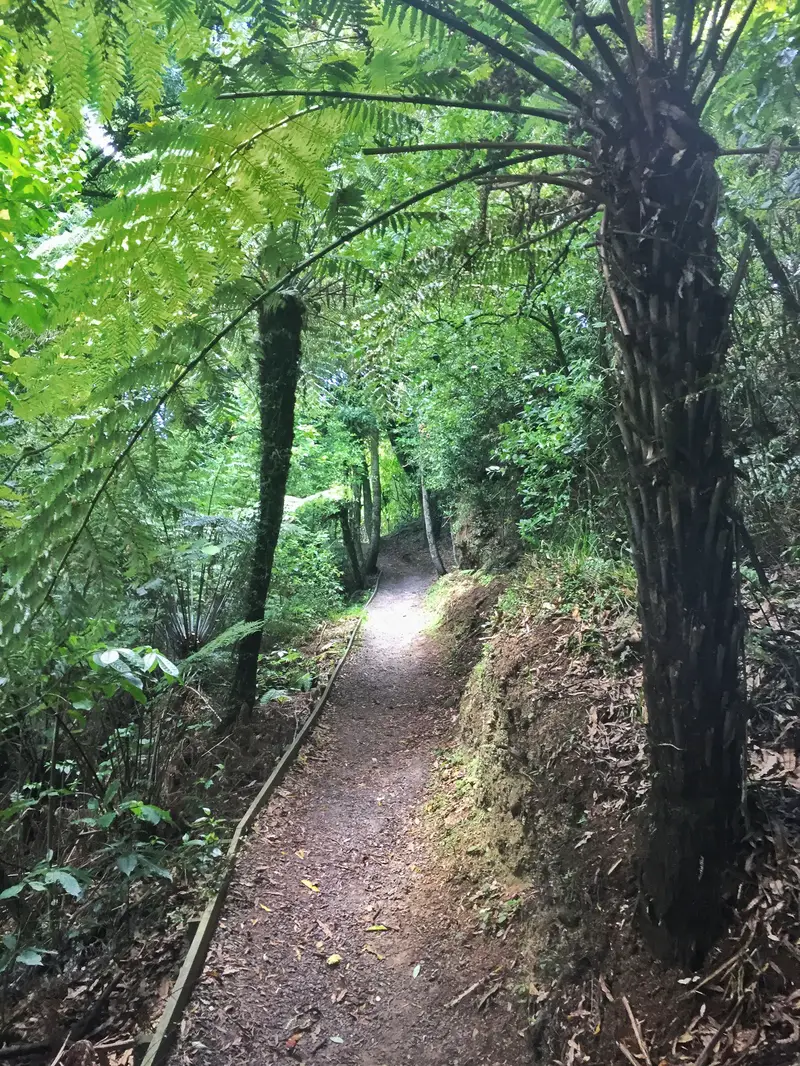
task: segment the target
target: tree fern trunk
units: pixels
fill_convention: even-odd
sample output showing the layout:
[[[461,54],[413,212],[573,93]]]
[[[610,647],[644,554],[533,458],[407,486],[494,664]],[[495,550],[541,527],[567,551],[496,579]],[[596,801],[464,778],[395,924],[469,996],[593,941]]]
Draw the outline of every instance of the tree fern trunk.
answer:
[[[303,311],[300,301],[292,296],[283,296],[280,305],[259,309],[259,396],[261,447],[259,474],[259,506],[250,573],[245,601],[245,622],[263,621],[271,579],[274,557],[282,520],[286,485],[290,464],[294,430],[294,412],[300,360]],[[258,658],[263,634],[259,631],[245,637],[239,644],[230,702],[231,718],[251,709],[256,700]]]
[[[698,961],[719,930],[721,877],[739,831],[742,789],[744,712],[738,681],[738,656],[743,628],[738,607],[731,501],[733,466],[725,445],[718,383],[728,336],[728,305],[719,285],[720,263],[714,225],[719,184],[707,138],[699,129],[672,130],[667,119],[667,137],[660,143],[632,142],[626,152],[609,153],[608,207],[601,234],[601,252],[617,321],[619,421],[630,473],[629,508],[644,652],[644,685],[653,778],[641,878],[643,912],[649,937],[657,953],[690,964]]]
[[[438,547],[432,517],[429,493],[422,479],[420,479],[420,492],[424,525],[428,547],[435,570],[439,576],[444,576],[447,572]]]
[[[370,532],[369,545],[365,560],[365,570],[368,575],[376,572],[380,545],[381,521],[381,481],[380,476],[379,433],[376,428],[369,434],[369,448],[370,456],[369,479],[371,503]]]

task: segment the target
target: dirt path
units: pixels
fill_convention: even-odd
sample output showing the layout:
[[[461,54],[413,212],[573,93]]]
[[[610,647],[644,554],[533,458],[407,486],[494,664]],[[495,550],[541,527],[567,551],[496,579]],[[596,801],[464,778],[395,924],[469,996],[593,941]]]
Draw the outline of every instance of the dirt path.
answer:
[[[424,593],[431,580],[422,560],[400,555],[391,558],[365,627],[362,644],[345,666],[303,766],[297,765],[254,831],[243,856],[203,975],[183,1024],[172,1066],[267,1066],[274,1063],[334,1063],[343,1066],[521,1066],[528,1061],[521,1019],[511,1001],[513,947],[483,935],[438,866],[435,850],[426,843],[420,817],[430,770],[438,748],[452,736],[459,687],[433,640],[425,634]],[[479,979],[486,983],[452,1007],[447,1005]]]

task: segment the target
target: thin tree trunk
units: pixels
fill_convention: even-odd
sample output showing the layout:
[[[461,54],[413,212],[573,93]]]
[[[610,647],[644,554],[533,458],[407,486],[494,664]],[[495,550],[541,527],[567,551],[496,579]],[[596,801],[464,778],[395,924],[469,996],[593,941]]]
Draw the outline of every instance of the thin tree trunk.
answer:
[[[676,153],[672,142],[636,143],[623,162],[618,152],[609,197],[612,204],[601,230],[601,256],[617,320],[619,403],[618,417],[630,475],[629,508],[644,652],[644,684],[652,775],[641,879],[644,924],[653,948],[661,955],[696,965],[721,929],[721,878],[740,830],[745,716],[737,672],[743,627],[735,576],[731,457],[724,447],[724,430],[718,384],[728,340],[729,303],[718,285],[721,271],[714,224],[719,184],[704,133],[681,130],[686,150]]]
[[[303,311],[301,302],[293,296],[284,296],[279,305],[259,309],[259,395],[261,446],[259,477],[259,507],[251,567],[246,595],[244,622],[263,622],[270,584],[275,551],[281,527],[294,432],[294,412],[300,360]],[[256,700],[258,659],[262,637],[260,630],[243,638],[238,645],[237,660],[231,693],[230,718],[249,712]]]
[[[438,576],[444,576],[447,572],[439,550],[433,526],[429,493],[421,477],[420,482],[420,491],[425,532],[431,559]]]
[[[344,503],[339,512],[343,543],[349,560],[355,587],[361,589],[364,585],[362,574],[348,512],[348,506]]]
[[[441,537],[443,520],[437,497],[434,495],[429,494],[429,503],[432,527],[435,539],[439,541]]]
[[[368,549],[365,561],[365,570],[368,575],[376,572],[380,545],[381,519],[381,492],[379,444],[379,433],[376,428],[369,434],[369,446],[370,456],[369,479],[371,502],[370,536]]]
[[[363,524],[367,542],[372,541],[372,529],[373,507],[372,494],[370,480],[366,469],[361,479],[363,499]]]
[[[449,527],[451,543],[453,554],[454,565],[456,569],[460,569],[461,565],[459,554],[459,552],[456,541],[454,522],[452,515],[449,521]]]
[[[357,479],[352,485],[352,489],[353,499],[351,511],[351,527],[357,559],[359,564],[359,570],[363,575],[364,569],[364,559],[363,546],[361,536],[362,520],[361,483]]]

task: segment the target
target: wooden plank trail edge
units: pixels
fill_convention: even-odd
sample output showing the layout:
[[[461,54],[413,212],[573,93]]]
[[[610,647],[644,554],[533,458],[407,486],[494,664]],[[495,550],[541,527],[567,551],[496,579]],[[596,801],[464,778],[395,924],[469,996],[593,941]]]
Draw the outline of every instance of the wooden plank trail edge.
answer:
[[[193,988],[203,969],[212,938],[216,930],[233,876],[236,856],[243,837],[267,803],[298,755],[326,703],[334,683],[352,648],[365,616],[361,615],[354,628],[344,652],[335,667],[322,694],[302,728],[287,749],[235,828],[226,856],[227,867],[217,892],[207,904],[158,1024],[140,1066],[164,1066],[178,1025],[189,1002]],[[380,573],[369,598],[363,606],[364,611],[371,604],[378,590],[380,579]]]

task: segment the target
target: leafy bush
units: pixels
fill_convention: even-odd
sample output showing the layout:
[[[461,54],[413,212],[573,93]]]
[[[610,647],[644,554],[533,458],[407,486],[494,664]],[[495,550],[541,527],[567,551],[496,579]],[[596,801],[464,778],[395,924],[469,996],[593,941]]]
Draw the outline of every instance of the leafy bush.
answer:
[[[309,529],[302,521],[285,522],[277,547],[270,596],[267,605],[267,629],[274,632],[295,629],[323,619],[342,606],[344,602],[341,584],[341,569],[332,541],[332,531]]]
[[[533,541],[550,529],[570,511],[575,511],[581,505],[591,507],[593,495],[603,492],[597,470],[591,460],[593,436],[608,437],[603,423],[603,381],[592,361],[582,360],[572,364],[569,371],[533,371],[524,376],[525,401],[519,417],[502,425],[499,453],[502,462],[514,464],[520,471],[519,488],[525,515],[519,525],[525,539]]]

